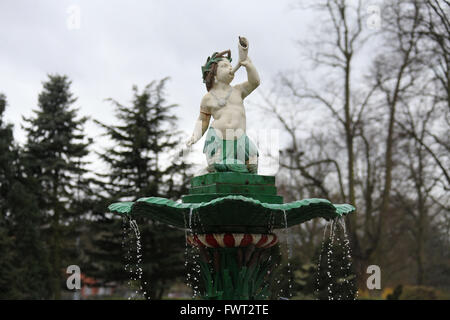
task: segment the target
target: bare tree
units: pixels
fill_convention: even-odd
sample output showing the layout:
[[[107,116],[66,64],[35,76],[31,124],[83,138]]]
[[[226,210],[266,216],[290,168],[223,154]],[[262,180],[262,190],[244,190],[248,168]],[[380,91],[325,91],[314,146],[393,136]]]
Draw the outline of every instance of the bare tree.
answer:
[[[444,102],[446,102],[448,108],[450,111],[450,25],[450,2],[446,0],[425,0],[424,3],[425,10],[421,22],[421,31],[425,42],[424,46],[428,52],[428,64],[433,72],[435,79],[440,85],[442,90],[441,97]]]
[[[394,152],[396,145],[396,121],[398,105],[402,102],[406,102],[413,94],[411,90],[419,76],[422,67],[420,54],[418,50],[418,43],[421,36],[419,32],[421,7],[418,1],[405,0],[393,2],[387,1],[383,9],[383,27],[382,34],[384,41],[383,51],[375,59],[371,73],[373,85],[376,89],[378,96],[382,99],[380,107],[381,112],[380,116],[387,130],[384,140],[384,168],[381,201],[379,208],[379,217],[374,238],[375,247],[366,254],[370,256],[377,247],[383,235],[385,217],[389,209],[391,196],[393,170],[395,169]]]
[[[427,132],[440,115],[434,103],[430,108],[423,108],[424,102],[419,95],[415,103],[403,104],[399,120],[400,130],[404,138],[400,143],[403,157],[399,162],[399,171],[404,178],[399,178],[393,188],[394,202],[398,203],[404,211],[406,221],[411,221],[411,227],[408,231],[414,243],[413,249],[416,267],[416,281],[419,286],[425,284],[426,256],[425,247],[430,235],[429,233],[433,226],[444,220],[444,216],[449,214],[450,209],[446,203],[446,195],[442,192],[441,176],[431,153],[427,151],[427,146],[420,142],[424,139]],[[417,136],[417,139],[411,139],[411,135]]]
[[[421,138],[409,129],[408,133],[410,137],[420,143],[432,157],[438,166],[445,179],[444,188],[448,191],[450,188],[450,169],[448,165],[449,161],[450,147],[450,138],[448,134],[450,127],[450,19],[450,1],[425,0],[421,2],[421,13],[418,32],[420,35],[420,40],[419,47],[423,52],[424,57],[423,62],[424,67],[428,68],[431,74],[426,81],[432,82],[436,86],[426,94],[434,99],[431,102],[438,110],[442,115],[439,123],[434,126],[429,128]],[[402,19],[412,19],[408,15]],[[402,130],[407,130],[403,125]]]
[[[305,149],[305,140],[299,141],[295,131],[298,126],[279,109],[277,100],[271,101],[265,96],[266,109],[278,119],[291,138],[291,146],[289,154],[284,154],[293,162],[293,166],[281,165],[285,168],[296,171],[304,178],[303,184],[310,182],[316,187],[317,196],[334,197],[336,201],[348,202],[356,205],[357,200],[355,167],[356,159],[355,140],[360,133],[362,122],[377,86],[369,87],[355,86],[356,78],[353,74],[355,58],[367,41],[369,33],[363,31],[365,15],[362,1],[358,1],[355,5],[343,0],[328,0],[313,4],[313,8],[326,16],[323,28],[312,42],[302,41],[302,47],[312,50],[307,53],[310,60],[316,67],[315,71],[324,75],[321,87],[307,82],[303,76],[282,74],[280,78],[281,88],[279,94],[291,97],[298,108],[308,105],[328,111],[322,117],[322,121],[325,125],[310,133],[310,141],[322,135],[320,143],[317,139],[315,146],[308,145],[309,149]],[[348,227],[353,247],[353,251],[357,261],[364,260],[367,255],[361,248],[357,224],[357,214],[349,218]],[[372,186],[367,186],[366,195],[370,198]],[[327,181],[335,173],[334,184]],[[317,149],[315,157],[306,159]],[[375,247],[372,241],[371,246]]]
[[[426,85],[429,78],[429,61],[422,42],[426,35],[423,31],[423,17],[427,7],[424,0],[387,1],[382,7],[382,29],[376,34],[365,29],[365,8],[361,2],[352,2],[341,0],[326,0],[314,5],[326,18],[323,28],[313,41],[302,41],[302,50],[309,49],[308,56],[315,67],[315,75],[319,74],[320,86],[310,82],[313,77],[300,74],[280,74],[276,94],[263,95],[263,109],[272,114],[280,123],[290,138],[290,146],[284,151],[280,160],[281,167],[296,175],[289,175],[294,182],[288,189],[295,193],[327,197],[337,201],[345,201],[356,205],[358,213],[349,218],[348,224],[354,258],[358,273],[363,273],[368,263],[385,259],[383,253],[399,250],[400,246],[393,245],[408,228],[401,220],[405,208],[399,207],[399,188],[396,180],[403,181],[405,176],[403,154],[398,152],[400,147],[415,140],[439,167],[446,173],[445,164],[440,153],[429,146],[430,139],[442,141],[446,139],[432,133],[435,126],[427,125],[423,135],[413,129],[405,116],[399,117],[399,108],[432,94]],[[299,136],[299,129],[302,125],[296,116],[302,111],[303,118],[308,109],[328,111],[321,113],[321,125],[314,128],[306,138]],[[354,67],[366,45],[375,43],[378,49],[371,62],[364,64],[371,66],[363,80],[360,75],[365,72]],[[424,243],[426,231],[419,231],[424,226],[416,223],[414,229],[418,236],[415,247],[419,248]],[[433,187],[427,193],[427,201],[435,196]],[[414,177],[409,170],[407,183],[414,184]],[[419,159],[419,153],[411,153],[411,161]],[[427,181],[434,181],[427,170],[424,174]],[[370,36],[374,36],[374,43],[367,42]],[[290,106],[291,114],[286,111],[286,105]],[[431,114],[439,114],[437,107]],[[428,211],[423,210],[421,214],[427,216]],[[318,232],[312,227],[309,232]],[[417,258],[417,266],[422,258]],[[393,193],[396,199],[392,203]],[[366,61],[372,56],[365,56]]]

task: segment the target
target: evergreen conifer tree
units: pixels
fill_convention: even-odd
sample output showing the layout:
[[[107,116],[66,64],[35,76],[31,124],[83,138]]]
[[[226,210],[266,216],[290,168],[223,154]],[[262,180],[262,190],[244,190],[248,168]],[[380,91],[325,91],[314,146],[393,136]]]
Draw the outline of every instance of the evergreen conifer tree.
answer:
[[[83,177],[87,171],[85,158],[88,154],[88,146],[91,141],[84,136],[83,126],[87,120],[87,117],[77,118],[78,109],[72,107],[76,100],[70,90],[71,81],[64,75],[49,75],[47,81],[43,83],[43,89],[38,98],[38,107],[33,118],[23,118],[29,124],[25,129],[27,133],[24,156],[24,165],[35,189],[34,195],[38,200],[38,211],[47,219],[44,228],[50,252],[51,276],[53,298],[61,299],[61,289],[64,283],[63,279],[65,268],[71,264],[77,264],[77,257],[73,256],[76,244],[76,228],[79,224],[82,214],[75,195],[88,190],[88,181]]]
[[[0,270],[3,270],[0,273],[0,299],[4,299],[13,298],[15,289],[14,257],[15,254],[13,244],[13,239],[10,233],[10,224],[7,217],[9,213],[7,200],[12,180],[12,165],[14,157],[12,124],[4,124],[3,115],[6,108],[6,97],[0,93],[0,258]]]
[[[40,231],[43,220],[37,211],[37,202],[32,193],[29,179],[23,174],[24,170],[20,160],[20,148],[14,143],[13,130],[12,124],[4,124],[3,115],[6,105],[6,97],[0,94],[0,227],[0,299],[43,299],[50,298],[48,253]]]
[[[96,122],[106,131],[106,135],[115,143],[113,147],[106,149],[100,156],[108,166],[108,174],[100,175],[104,182],[103,189],[109,196],[109,203],[103,198],[101,202],[104,206],[112,202],[127,200],[133,201],[143,197],[151,196],[178,199],[186,193],[189,178],[188,165],[177,159],[171,159],[168,155],[180,144],[179,133],[175,128],[177,117],[170,112],[176,105],[168,104],[166,100],[165,86],[168,78],[158,81],[153,81],[141,92],[133,85],[133,98],[131,106],[125,106],[112,99],[108,99],[116,106],[116,116],[120,123],[112,125]],[[160,299],[164,291],[176,280],[184,277],[184,232],[143,218],[138,220],[141,236],[143,260],[143,285],[146,296],[152,299]],[[102,236],[96,241],[96,253],[91,257],[103,262],[103,275],[113,280],[126,280],[129,276],[123,269],[123,256],[129,248],[121,249],[122,227],[120,219],[103,214],[100,221],[95,222],[97,228],[103,228]]]
[[[13,172],[13,163],[16,156],[13,143],[13,128],[12,124],[4,123],[3,116],[7,103],[5,94],[0,94],[0,212],[2,218],[6,218],[8,208],[6,200],[9,192],[12,180]]]

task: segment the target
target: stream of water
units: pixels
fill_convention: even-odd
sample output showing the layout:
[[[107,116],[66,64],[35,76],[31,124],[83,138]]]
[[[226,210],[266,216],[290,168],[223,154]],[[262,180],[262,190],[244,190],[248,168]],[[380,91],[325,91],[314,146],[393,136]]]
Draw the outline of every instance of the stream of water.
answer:
[[[144,287],[147,288],[147,282],[143,280],[142,254],[141,237],[138,225],[135,220],[126,217],[123,221],[123,232],[122,247],[127,250],[125,257],[125,263],[124,270],[129,273],[130,280],[129,278],[128,284],[130,288],[137,288],[128,299],[140,299],[144,298],[149,299]]]
[[[188,245],[187,241],[186,239],[185,248],[185,263],[186,281],[186,285],[192,289],[192,298],[194,299],[200,296],[200,289],[199,289],[201,274],[201,268],[199,263],[200,255],[199,248],[195,246]],[[200,224],[199,216],[191,207],[188,218],[188,222],[184,217],[185,227],[185,235],[187,240],[188,234],[192,240],[195,234],[193,230],[193,226],[197,217]]]
[[[327,294],[328,300],[342,300],[357,299],[357,293],[354,275],[352,275],[352,262],[351,251],[348,237],[345,226],[345,222],[343,218],[337,218],[329,221],[325,226],[319,259],[317,267],[316,284],[317,285],[316,292],[318,299],[321,286],[321,275],[323,271],[326,275],[326,280],[324,280],[327,285]],[[322,260],[324,249],[326,252],[326,261],[324,270],[322,268]]]
[[[292,274],[291,265],[290,261],[292,257],[292,244],[291,244],[287,218],[286,210],[283,210],[284,218],[284,223],[285,227],[284,229],[286,240],[287,261],[288,282],[288,293],[287,291],[288,298],[292,298],[292,290],[293,284],[292,285],[293,278],[292,280],[293,275]]]

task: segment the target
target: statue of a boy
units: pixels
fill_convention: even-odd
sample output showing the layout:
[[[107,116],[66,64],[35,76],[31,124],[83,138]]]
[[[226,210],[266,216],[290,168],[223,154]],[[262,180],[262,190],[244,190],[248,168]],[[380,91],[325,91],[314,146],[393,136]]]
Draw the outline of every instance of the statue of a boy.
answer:
[[[189,147],[201,138],[208,128],[211,117],[214,119],[208,131],[203,150],[207,160],[206,172],[227,171],[257,173],[258,161],[258,152],[255,145],[246,134],[246,118],[243,100],[254,90],[259,86],[260,82],[259,76],[253,64],[246,54],[248,47],[248,42],[245,38],[239,37],[240,61],[234,70],[231,64],[231,54],[229,50],[214,54],[206,60],[206,64],[202,67],[203,79],[208,92],[204,96],[201,102],[199,116],[192,137],[185,143]],[[234,73],[240,66],[244,66],[247,71],[248,81],[233,86],[229,85],[234,78]]]

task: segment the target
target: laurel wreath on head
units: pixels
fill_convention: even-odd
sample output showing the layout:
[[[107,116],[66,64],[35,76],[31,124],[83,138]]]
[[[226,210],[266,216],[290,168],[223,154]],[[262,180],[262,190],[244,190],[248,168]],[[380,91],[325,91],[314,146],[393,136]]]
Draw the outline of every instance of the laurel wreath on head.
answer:
[[[210,71],[213,64],[218,62],[224,58],[228,59],[230,63],[232,61],[230,49],[219,53],[218,52],[214,52],[211,57],[208,57],[206,62],[204,66],[201,67],[203,78],[203,82],[206,82],[206,73]],[[223,56],[226,52],[228,56]]]

